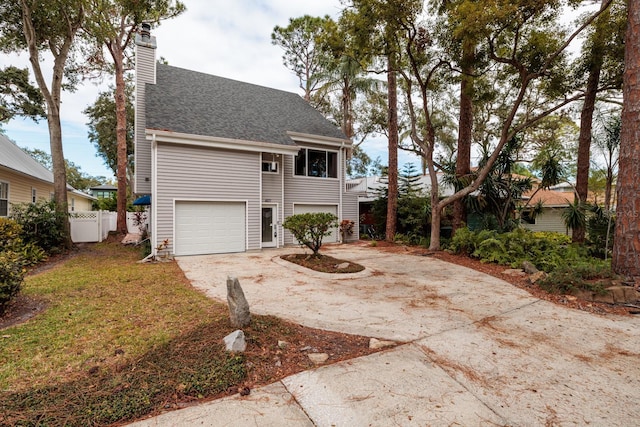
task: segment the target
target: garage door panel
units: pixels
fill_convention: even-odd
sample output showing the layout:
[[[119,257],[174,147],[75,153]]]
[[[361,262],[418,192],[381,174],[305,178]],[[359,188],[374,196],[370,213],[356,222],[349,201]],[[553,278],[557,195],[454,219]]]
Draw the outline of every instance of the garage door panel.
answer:
[[[337,217],[337,205],[315,205],[295,204],[294,207],[294,214],[313,213],[331,213]],[[332,243],[338,241],[338,235],[337,228],[334,228],[329,236],[324,237],[323,240],[324,243]]]
[[[246,208],[244,202],[176,202],[176,255],[184,255],[241,252],[246,250]]]

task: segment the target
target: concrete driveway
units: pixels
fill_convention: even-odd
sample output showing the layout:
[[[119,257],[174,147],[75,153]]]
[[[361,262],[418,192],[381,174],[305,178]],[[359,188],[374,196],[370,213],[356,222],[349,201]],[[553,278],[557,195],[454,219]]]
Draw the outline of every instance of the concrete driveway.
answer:
[[[226,302],[226,276],[238,276],[253,313],[274,315],[308,326],[405,342],[392,350],[296,374],[252,393],[246,399],[235,396],[167,414],[142,422],[138,426],[181,425],[302,425],[333,426],[520,425],[631,426],[640,424],[640,318],[603,317],[554,305],[491,276],[428,257],[387,253],[374,248],[347,245],[322,248],[324,253],[363,264],[367,270],[342,278],[306,270],[278,259],[281,254],[300,251],[292,248],[241,254],[183,257],[177,261],[194,286],[213,298]]]

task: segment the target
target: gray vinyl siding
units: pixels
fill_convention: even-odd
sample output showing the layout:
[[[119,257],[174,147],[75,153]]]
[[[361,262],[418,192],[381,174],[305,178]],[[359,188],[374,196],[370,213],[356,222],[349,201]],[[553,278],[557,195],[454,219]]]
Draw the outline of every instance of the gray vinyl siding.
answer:
[[[174,207],[174,200],[227,201],[247,201],[247,250],[260,249],[260,153],[240,152],[200,147],[158,143],[157,164],[158,194],[154,195],[157,206],[157,227],[155,238],[156,245],[166,239],[170,241],[170,252],[173,253]]]
[[[146,120],[145,85],[155,83],[155,49],[148,47],[136,45],[137,54],[136,73],[136,100],[135,123],[135,149],[134,153],[135,169],[134,192],[138,194],[151,194],[152,185],[151,184],[152,175],[151,168],[151,141],[146,140],[145,136]]]
[[[535,224],[529,224],[525,222],[521,222],[522,227],[532,231],[543,231],[556,232],[566,234],[567,230],[562,217],[562,208],[545,208],[543,212],[536,217]]]
[[[359,240],[359,214],[358,193],[345,193],[343,196],[343,219],[352,220],[355,224],[354,223],[353,233],[351,236],[347,236],[347,241],[355,241]]]
[[[340,178],[321,178],[298,176],[294,175],[294,155],[284,156],[285,201],[284,212],[285,218],[289,216],[293,215],[294,204],[339,205],[340,199]],[[306,143],[300,145],[307,148],[316,148],[331,151],[339,151],[338,149],[330,147]],[[351,214],[352,211],[344,211],[344,206],[346,201],[351,199],[351,195],[343,194],[343,218],[347,218],[346,213]],[[293,244],[293,236],[285,230],[284,239],[285,244]],[[357,225],[357,195],[353,202],[356,214],[348,218],[355,220]],[[340,161],[344,162],[344,157],[341,153]],[[338,205],[338,216],[340,213],[340,208]],[[344,165],[341,169],[344,171]]]
[[[282,172],[280,164],[278,173],[262,173],[262,190],[263,192],[262,197],[264,202],[281,204],[282,200]]]

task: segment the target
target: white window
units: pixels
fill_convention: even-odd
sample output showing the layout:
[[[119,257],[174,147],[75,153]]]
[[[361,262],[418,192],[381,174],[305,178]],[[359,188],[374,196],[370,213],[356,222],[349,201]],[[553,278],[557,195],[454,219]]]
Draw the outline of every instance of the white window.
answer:
[[[295,175],[303,176],[327,178],[337,178],[338,170],[338,153],[336,152],[312,149],[302,148],[295,157],[295,166],[294,171]]]
[[[32,186],[31,193],[32,193],[31,195],[32,203],[36,203],[37,199],[37,193],[36,188],[33,188]]]
[[[5,182],[0,182],[0,217],[4,217],[8,216],[8,209],[9,189],[9,184]]]

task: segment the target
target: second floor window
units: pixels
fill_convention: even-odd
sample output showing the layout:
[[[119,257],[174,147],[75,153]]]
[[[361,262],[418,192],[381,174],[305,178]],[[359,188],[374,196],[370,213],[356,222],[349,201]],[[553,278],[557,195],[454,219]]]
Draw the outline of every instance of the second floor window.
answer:
[[[295,167],[294,169],[295,175],[302,176],[329,178],[337,178],[338,170],[338,152],[302,148],[295,157]]]

